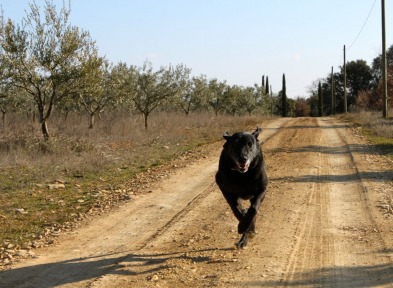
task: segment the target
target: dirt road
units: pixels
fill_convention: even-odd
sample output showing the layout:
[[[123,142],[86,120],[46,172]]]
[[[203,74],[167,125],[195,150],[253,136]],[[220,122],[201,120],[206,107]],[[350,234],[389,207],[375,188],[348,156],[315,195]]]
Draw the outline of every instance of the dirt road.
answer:
[[[257,219],[257,235],[245,250],[234,250],[234,244],[239,238],[235,219],[213,181],[222,142],[206,147],[201,158],[171,174],[169,178],[155,184],[151,192],[136,197],[108,215],[93,220],[85,227],[73,233],[61,236],[60,243],[56,246],[36,251],[36,258],[19,263],[9,270],[0,272],[0,287],[368,287],[393,287],[393,164],[380,155],[360,136],[341,122],[332,118],[288,118],[264,122],[261,137],[270,179],[269,191]]]

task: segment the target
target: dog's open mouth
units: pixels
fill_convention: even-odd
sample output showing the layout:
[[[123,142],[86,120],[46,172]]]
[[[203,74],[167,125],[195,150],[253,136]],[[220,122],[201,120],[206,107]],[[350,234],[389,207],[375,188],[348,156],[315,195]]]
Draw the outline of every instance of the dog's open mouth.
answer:
[[[249,163],[248,161],[244,163],[237,163],[237,166],[233,168],[232,169],[232,170],[236,170],[241,173],[246,173],[248,171],[249,167]]]

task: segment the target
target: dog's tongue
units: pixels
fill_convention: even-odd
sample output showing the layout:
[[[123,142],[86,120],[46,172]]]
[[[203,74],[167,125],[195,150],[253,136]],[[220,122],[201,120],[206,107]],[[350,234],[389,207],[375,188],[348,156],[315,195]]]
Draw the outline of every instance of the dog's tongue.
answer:
[[[236,166],[231,169],[231,170],[235,170],[241,173],[243,173],[247,172],[249,167],[249,163],[245,162],[247,163],[242,164],[238,163]]]
[[[247,162],[243,164],[239,164],[238,168],[239,172],[242,172],[243,173],[247,171],[249,166],[249,165]]]

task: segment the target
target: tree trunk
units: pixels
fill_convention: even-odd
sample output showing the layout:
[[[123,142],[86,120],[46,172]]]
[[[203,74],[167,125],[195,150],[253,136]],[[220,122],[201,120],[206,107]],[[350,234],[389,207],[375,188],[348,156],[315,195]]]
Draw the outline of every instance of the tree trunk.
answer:
[[[41,130],[43,134],[45,141],[48,141],[49,139],[49,133],[48,131],[46,119],[45,119],[41,121]]]
[[[148,128],[148,113],[144,113],[144,125],[146,131]]]
[[[95,115],[94,114],[90,114],[90,116],[89,127],[87,128],[92,129],[93,129],[94,124],[95,120]]]
[[[1,109],[2,115],[2,123],[4,128],[5,128],[5,124],[6,114],[5,110]]]

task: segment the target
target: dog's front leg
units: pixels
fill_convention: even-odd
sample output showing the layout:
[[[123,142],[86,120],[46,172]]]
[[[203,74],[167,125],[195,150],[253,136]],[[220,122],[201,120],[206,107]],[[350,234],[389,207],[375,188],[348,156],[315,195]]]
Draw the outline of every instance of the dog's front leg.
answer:
[[[233,194],[229,193],[224,193],[223,191],[223,194],[226,200],[234,214],[236,218],[240,221],[244,218],[245,212],[241,207],[239,203],[239,200],[237,196]]]
[[[251,205],[247,212],[244,216],[240,221],[238,227],[238,232],[239,234],[243,234],[247,232],[251,232],[255,233],[255,226],[256,216],[260,206],[266,194],[267,190],[265,189],[256,197],[251,198]]]
[[[244,216],[240,221],[238,227],[238,233],[243,235],[242,236],[238,243],[236,244],[237,248],[241,249],[245,247],[250,239],[252,239],[255,235],[255,226],[256,216],[261,203],[263,200],[267,191],[265,188],[258,196],[251,199],[251,205]]]

